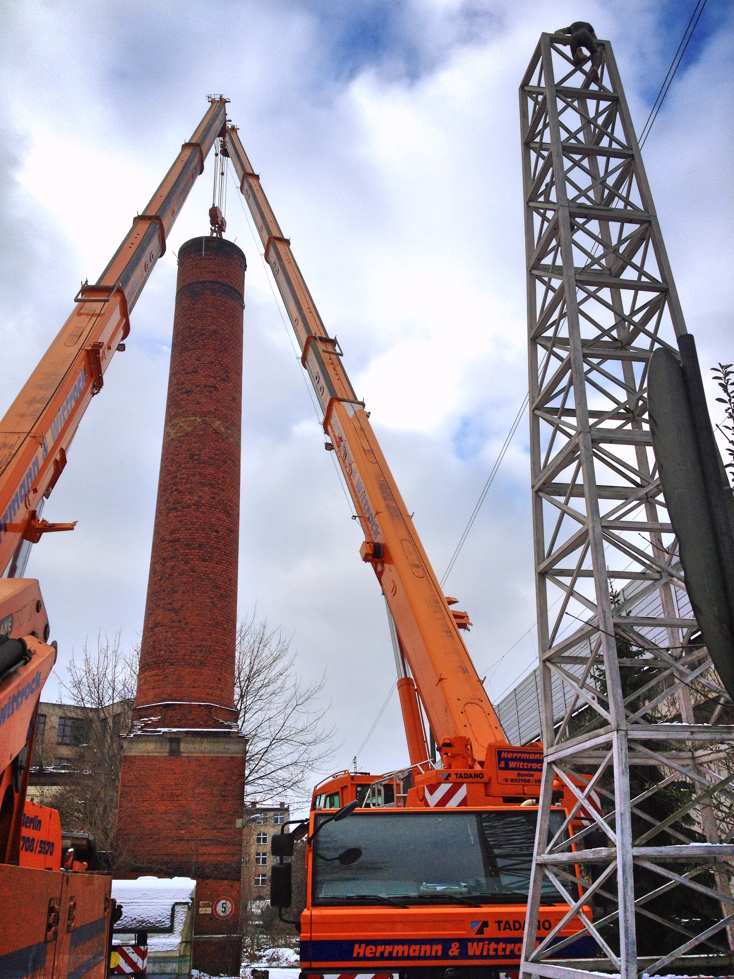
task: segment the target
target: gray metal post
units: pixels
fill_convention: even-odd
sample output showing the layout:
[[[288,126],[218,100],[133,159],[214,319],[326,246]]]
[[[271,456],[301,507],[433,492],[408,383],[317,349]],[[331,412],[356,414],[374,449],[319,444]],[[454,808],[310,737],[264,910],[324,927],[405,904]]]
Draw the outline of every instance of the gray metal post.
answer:
[[[675,347],[686,327],[611,45],[602,41],[603,60],[597,73],[572,61],[567,37],[543,34],[520,88],[527,273],[531,460],[539,649],[546,757],[523,951],[523,974],[564,979],[605,971],[625,978],[732,963],[734,851],[734,714],[698,636],[658,475],[647,411],[647,374],[651,353],[659,346]],[[536,921],[549,919],[543,907],[562,901],[572,909],[546,933],[536,933]],[[572,806],[560,832],[550,815],[562,790]],[[561,685],[562,718],[553,714],[552,684]]]

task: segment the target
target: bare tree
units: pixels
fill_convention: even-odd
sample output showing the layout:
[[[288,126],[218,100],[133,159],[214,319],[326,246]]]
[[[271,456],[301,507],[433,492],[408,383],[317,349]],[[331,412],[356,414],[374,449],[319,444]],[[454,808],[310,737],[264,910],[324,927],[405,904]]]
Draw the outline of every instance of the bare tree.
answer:
[[[724,464],[730,478],[734,481],[734,365],[721,363],[711,370],[715,380],[723,395],[715,398],[717,402],[724,405],[725,420],[716,426],[725,440],[728,459]]]
[[[249,739],[246,760],[246,791],[263,803],[275,798],[285,798],[305,787],[310,772],[330,753],[333,732],[324,725],[326,709],[318,706],[324,678],[304,686],[296,675],[295,655],[291,652],[289,639],[253,614],[237,627],[234,706],[239,710],[241,732]],[[81,732],[78,770],[71,774],[53,804],[61,811],[62,825],[71,830],[85,830],[94,836],[100,849],[112,850],[122,752],[121,735],[128,732],[137,679],[139,649],[128,652],[121,649],[119,636],[111,638],[99,635],[95,649],[86,644],[80,655],[73,655],[62,685],[69,703],[87,709],[79,728]]]
[[[324,683],[323,677],[305,686],[298,678],[295,666],[296,657],[290,648],[290,640],[279,630],[270,628],[266,620],[258,620],[254,611],[247,620],[238,626],[236,649],[235,684],[235,705],[240,715],[240,729],[248,740],[246,760],[246,792],[262,803],[286,797],[304,789],[309,775],[332,752],[333,730],[324,725],[327,708],[318,706]]]
[[[62,816],[62,825],[71,830],[84,830],[91,833],[100,849],[109,851],[112,846],[122,752],[121,736],[129,727],[137,675],[138,649],[128,652],[121,650],[119,634],[112,638],[100,635],[93,650],[86,642],[80,655],[73,655],[62,685],[70,703],[87,710],[79,729],[80,750],[78,769],[54,801]]]

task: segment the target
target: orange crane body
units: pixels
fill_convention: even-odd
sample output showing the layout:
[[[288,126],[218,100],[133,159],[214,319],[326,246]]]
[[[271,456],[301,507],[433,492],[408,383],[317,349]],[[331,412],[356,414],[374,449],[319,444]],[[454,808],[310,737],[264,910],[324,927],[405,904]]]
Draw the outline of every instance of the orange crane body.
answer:
[[[56,644],[48,644],[50,629],[37,580],[21,578],[28,547],[45,533],[73,529],[74,523],[47,523],[39,514],[66,464],[67,450],[92,397],[102,389],[105,372],[115,352],[122,349],[130,328],[129,315],[159,257],[165,252],[167,236],[226,119],[226,99],[213,96],[204,117],[177,157],[142,214],[137,218],[95,285],[82,284],[70,315],[0,423],[0,736],[0,906],[15,911],[0,916],[0,974],[56,979],[78,975],[101,979],[107,975],[111,921],[110,876],[80,872],[87,866],[70,856],[61,867],[61,842],[57,813],[25,802],[38,704],[43,686],[56,660]]]
[[[398,668],[398,690],[411,765],[408,771],[383,777],[345,771],[326,780],[314,790],[308,830],[306,907],[300,918],[302,973],[314,979],[340,969],[374,976],[376,967],[409,975],[411,968],[518,968],[536,811],[542,763],[542,745],[510,746],[459,632],[470,625],[468,613],[451,609],[456,600],[443,593],[372,428],[364,403],[357,397],[344,368],[339,340],[329,336],[292,252],[240,140],[237,128],[229,125],[222,150],[231,160],[301,350],[301,363],[309,375],[320,406],[327,450],[335,451],[365,539],[360,549],[361,559],[372,566],[384,595]],[[505,886],[507,893],[472,895],[463,881],[424,880],[415,894],[411,890],[420,868],[398,868],[412,847],[419,851],[425,868],[438,861],[438,853],[450,853],[474,875],[487,871],[486,888]],[[572,943],[582,926],[555,897],[543,909],[537,932],[542,936],[554,931]],[[520,859],[526,866],[528,879],[490,873],[486,865]],[[276,878],[288,865],[272,866],[274,904],[288,906],[289,884],[281,894]],[[350,867],[363,853],[360,833],[366,834],[370,848],[361,879]],[[557,820],[563,821],[574,803],[560,785]],[[434,765],[421,712],[439,749],[440,763]],[[379,866],[389,867],[396,880],[371,880]],[[504,836],[514,839],[514,856],[501,855]],[[345,807],[358,812],[342,823],[331,818]],[[324,871],[340,862],[348,865],[344,878]],[[346,827],[332,841],[320,828]],[[399,885],[410,893],[389,891]]]

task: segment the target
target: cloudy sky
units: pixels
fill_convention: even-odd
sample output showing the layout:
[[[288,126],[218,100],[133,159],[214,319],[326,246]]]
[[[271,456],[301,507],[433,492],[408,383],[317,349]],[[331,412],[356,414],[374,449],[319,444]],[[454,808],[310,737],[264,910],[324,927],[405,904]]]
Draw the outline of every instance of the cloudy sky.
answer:
[[[4,411],[67,315],[80,280],[96,278],[206,108],[206,93],[221,91],[330,330],[339,336],[356,390],[363,397],[434,565],[441,575],[526,391],[525,293],[517,87],[540,33],[582,17],[613,42],[636,124],[641,128],[693,7],[693,0],[584,0],[238,0],[84,3],[2,2],[0,138],[0,364],[0,411]],[[371,571],[357,557],[361,537],[327,454],[301,370],[240,202],[230,187],[228,229],[248,256],[239,613],[256,610],[291,636],[303,679],[326,676],[325,701],[338,734],[330,770],[351,764],[388,693],[393,666],[382,602]],[[165,401],[178,246],[208,229],[211,162],[169,239],[169,247],[136,308],[126,353],[116,358],[77,435],[66,470],[45,511],[49,519],[80,521],[74,534],[51,536],[35,547],[27,573],[40,579],[60,652],[58,674],[87,638],[119,632],[132,645],[141,633]],[[645,149],[645,159],[681,298],[704,365],[732,359],[731,184],[734,4],[711,0]],[[535,662],[527,437],[524,420],[446,588],[473,616],[470,650],[492,696],[498,698]],[[385,771],[406,760],[397,701],[394,697],[359,756],[359,767]]]

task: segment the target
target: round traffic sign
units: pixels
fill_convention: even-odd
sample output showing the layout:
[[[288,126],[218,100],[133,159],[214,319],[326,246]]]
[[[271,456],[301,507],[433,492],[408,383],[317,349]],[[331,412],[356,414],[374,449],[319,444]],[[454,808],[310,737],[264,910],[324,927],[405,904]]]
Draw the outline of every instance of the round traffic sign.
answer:
[[[221,918],[227,918],[233,913],[234,907],[233,902],[228,899],[224,898],[216,901],[214,909],[216,915]]]

